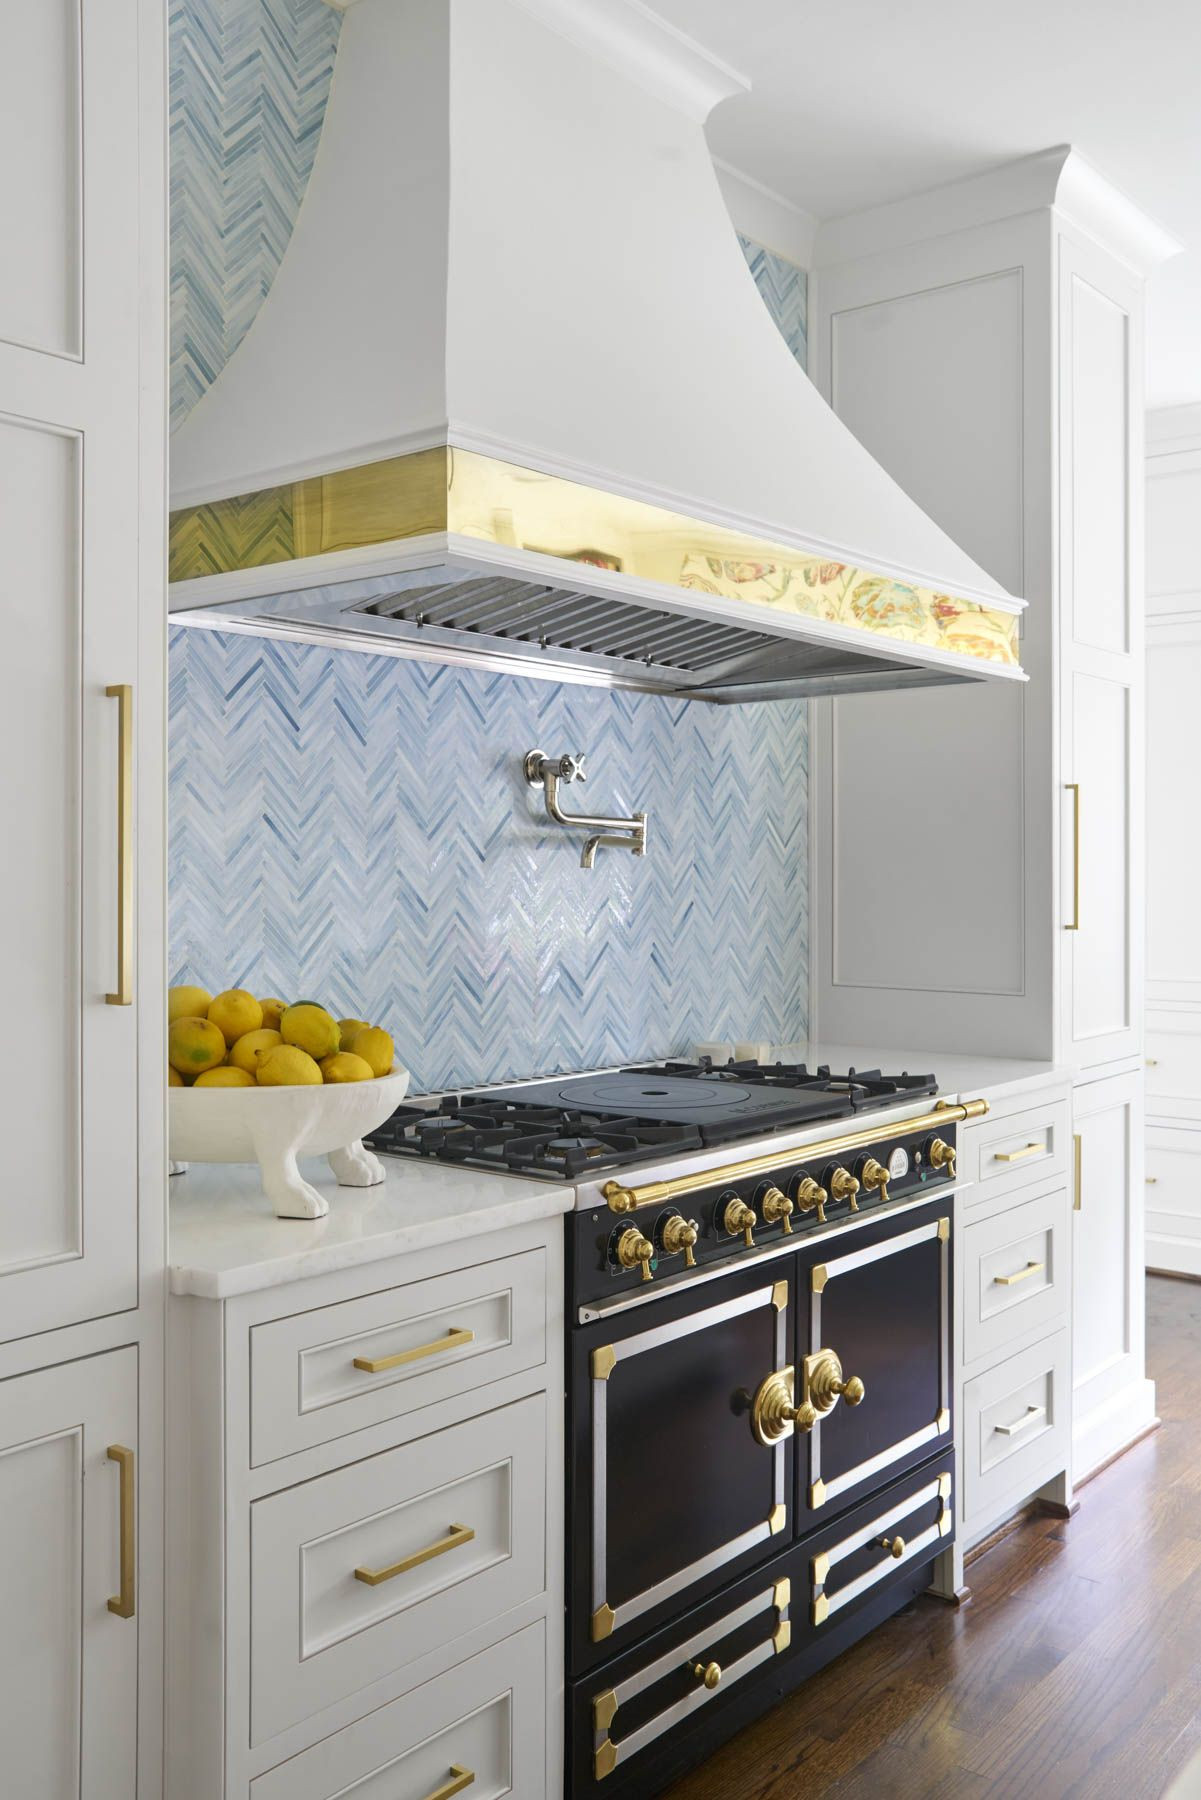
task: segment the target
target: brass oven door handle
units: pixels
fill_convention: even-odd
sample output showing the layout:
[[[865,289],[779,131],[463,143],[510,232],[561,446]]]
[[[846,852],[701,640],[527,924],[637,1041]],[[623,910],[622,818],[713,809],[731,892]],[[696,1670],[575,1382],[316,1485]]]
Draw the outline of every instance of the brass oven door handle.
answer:
[[[994,1276],[994,1284],[1006,1286],[1014,1285],[1023,1281],[1044,1270],[1046,1264],[1040,1260],[1030,1260],[1022,1270],[1005,1275]]]
[[[474,1341],[474,1331],[464,1328],[452,1328],[445,1336],[426,1344],[382,1358],[357,1357],[352,1360],[355,1369],[374,1374],[386,1371],[446,1351],[464,1346]]]
[[[1047,1145],[1041,1140],[1027,1143],[1023,1148],[1012,1151],[994,1153],[994,1160],[1007,1164],[1012,1163],[1045,1151]]]
[[[129,683],[106,686],[105,697],[118,699],[118,801],[117,988],[104,996],[108,1005],[128,1006],[132,1003],[134,866],[133,861],[133,688]]]
[[[459,1525],[452,1525],[446,1535],[433,1543],[381,1570],[373,1570],[358,1566],[354,1571],[354,1578],[368,1585],[376,1586],[467,1543],[475,1538],[475,1529]]]
[[[1071,931],[1080,931],[1080,857],[1081,835],[1081,789],[1079,783],[1066,783],[1065,788],[1073,797],[1073,823],[1072,834],[1073,856],[1073,918],[1064,928]]]
[[[119,1485],[120,1593],[107,1600],[108,1610],[120,1618],[133,1618],[136,1607],[136,1534],[135,1452],[128,1447],[114,1444],[107,1447],[107,1458],[119,1464]]]
[[[448,1800],[464,1791],[476,1781],[475,1773],[461,1765],[452,1764],[449,1771],[451,1779],[434,1790],[427,1796],[425,1800]]]

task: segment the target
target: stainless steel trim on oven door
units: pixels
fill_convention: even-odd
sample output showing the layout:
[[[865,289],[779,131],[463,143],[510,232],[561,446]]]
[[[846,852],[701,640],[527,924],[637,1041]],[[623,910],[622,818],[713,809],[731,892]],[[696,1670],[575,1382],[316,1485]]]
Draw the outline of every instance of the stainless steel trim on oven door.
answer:
[[[844,1540],[811,1558],[812,1620],[815,1627],[879,1582],[885,1575],[919,1556],[949,1533],[952,1522],[950,1473],[943,1473]],[[898,1554],[894,1539],[876,1566],[866,1571],[831,1598],[823,1592],[832,1567],[889,1529],[919,1506],[936,1498],[941,1498],[940,1514],[933,1524],[917,1536],[904,1542]]]
[[[880,1259],[935,1238],[940,1246],[939,1406],[934,1421],[827,1483],[821,1474],[822,1420],[817,1419],[808,1438],[811,1446],[809,1505],[815,1510],[912,1451],[946,1433],[950,1427],[950,1219],[946,1215],[913,1230],[813,1267],[811,1274],[811,1327],[810,1354],[822,1349],[822,1295],[831,1281]]]
[[[616,1367],[659,1346],[772,1304],[776,1308],[775,1361],[778,1367],[787,1360],[787,1281],[780,1281],[675,1321],[591,1351],[592,1460],[592,1640],[598,1643],[654,1606],[685,1589],[759,1543],[783,1531],[787,1520],[785,1441],[774,1448],[773,1506],[767,1519],[614,1609],[607,1601],[607,1384]]]
[[[788,1614],[791,1593],[789,1580],[783,1579],[702,1632],[696,1633],[616,1686],[598,1693],[593,1700],[594,1748],[594,1775],[599,1780],[714,1698],[719,1689],[724,1690],[789,1646],[791,1630]],[[705,1682],[615,1744],[607,1733],[619,1708],[723,1637],[745,1625],[766,1609],[777,1613],[776,1628],[766,1640],[718,1672],[718,1681],[711,1686]]]

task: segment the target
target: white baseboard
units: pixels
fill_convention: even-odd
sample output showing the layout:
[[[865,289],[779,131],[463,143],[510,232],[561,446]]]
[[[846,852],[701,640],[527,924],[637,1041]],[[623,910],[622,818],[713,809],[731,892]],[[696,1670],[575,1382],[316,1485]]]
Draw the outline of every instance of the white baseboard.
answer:
[[[1088,1476],[1159,1422],[1155,1408],[1155,1383],[1148,1378],[1132,1383],[1088,1413],[1075,1419],[1073,1425],[1073,1484],[1078,1487]]]
[[[1145,1241],[1145,1263],[1149,1273],[1163,1273],[1189,1276],[1201,1279],[1201,1240],[1149,1233]]]

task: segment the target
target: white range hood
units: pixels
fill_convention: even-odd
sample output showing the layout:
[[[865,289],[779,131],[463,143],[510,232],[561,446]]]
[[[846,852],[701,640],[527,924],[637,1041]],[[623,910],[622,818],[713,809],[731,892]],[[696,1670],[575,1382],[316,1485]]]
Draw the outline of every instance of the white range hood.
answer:
[[[247,339],[172,440],[171,608],[176,614],[431,656],[490,661],[528,673],[656,687],[722,700],[983,678],[1018,679],[1017,628],[1021,607],[931,522],[844,428],[799,369],[764,309],[737,243],[703,135],[711,107],[745,86],[740,77],[634,0],[359,0],[346,11],[319,153],[288,250]]]

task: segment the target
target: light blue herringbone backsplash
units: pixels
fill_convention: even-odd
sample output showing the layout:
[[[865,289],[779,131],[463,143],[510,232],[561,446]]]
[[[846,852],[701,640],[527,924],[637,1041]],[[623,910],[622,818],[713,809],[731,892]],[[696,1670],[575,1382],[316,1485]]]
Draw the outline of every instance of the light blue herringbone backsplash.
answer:
[[[530,681],[402,660],[174,627],[170,647],[170,979],[322,1000],[338,1013],[366,1016],[390,1027],[417,1091],[686,1052],[696,1038],[746,1036],[795,1042],[807,1034],[806,710],[799,702],[725,709],[659,697]],[[606,813],[646,809],[651,822],[646,859],[603,849],[592,873],[578,867],[581,836],[550,825],[520,775],[520,756],[531,747],[589,752],[589,783],[568,798]]]

